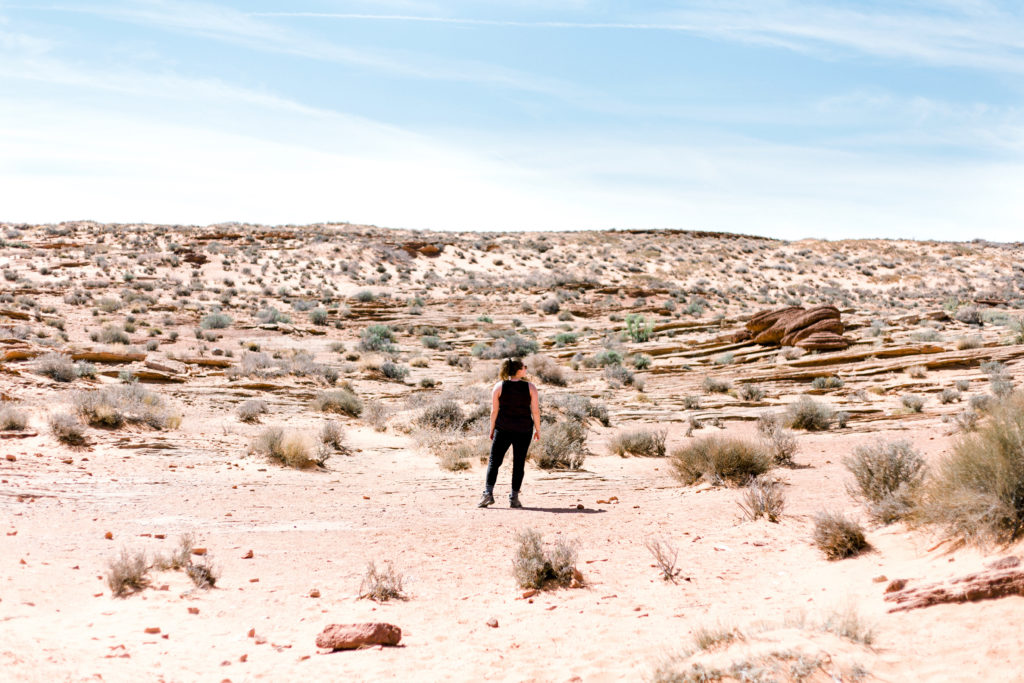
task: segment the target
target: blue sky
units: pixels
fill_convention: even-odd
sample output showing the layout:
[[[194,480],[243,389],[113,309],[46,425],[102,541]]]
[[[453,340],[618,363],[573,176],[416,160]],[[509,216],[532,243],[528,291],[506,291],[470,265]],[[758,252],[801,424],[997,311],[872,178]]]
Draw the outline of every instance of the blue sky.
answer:
[[[236,220],[269,223],[348,221],[396,227],[457,230],[667,228],[721,230],[790,238],[887,237],[1024,240],[1024,10],[1019,2],[895,0],[884,2],[759,0],[619,2],[580,0],[345,1],[333,0],[190,2],[107,0],[0,2],[0,221],[100,220],[199,223]]]

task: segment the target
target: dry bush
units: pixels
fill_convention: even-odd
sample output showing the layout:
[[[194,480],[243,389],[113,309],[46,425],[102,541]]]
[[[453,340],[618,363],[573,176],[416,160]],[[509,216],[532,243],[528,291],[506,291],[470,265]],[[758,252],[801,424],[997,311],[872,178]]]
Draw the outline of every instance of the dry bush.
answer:
[[[95,336],[94,341],[98,341],[107,344],[120,344],[127,345],[131,342],[128,335],[122,327],[114,324],[107,324],[97,333],[93,333]]]
[[[456,431],[462,428],[466,421],[466,416],[460,405],[452,399],[441,399],[430,403],[424,407],[415,420],[416,425],[426,428],[441,431]]]
[[[666,540],[656,537],[651,537],[646,539],[644,544],[652,556],[655,562],[655,566],[660,570],[663,580],[670,581],[674,583],[680,571],[676,566],[678,559],[678,550],[673,544]]]
[[[757,429],[764,445],[776,464],[787,465],[793,465],[793,455],[798,451],[798,444],[794,434],[783,427],[782,420],[779,415],[766,412],[758,416],[757,423]]]
[[[396,570],[391,562],[387,562],[383,569],[378,569],[374,561],[370,561],[360,585],[359,592],[359,599],[369,599],[378,602],[385,602],[393,599],[404,600],[408,599],[403,590],[404,576]]]
[[[571,584],[574,578],[579,579],[579,574],[576,568],[577,552],[575,546],[563,539],[559,539],[550,550],[545,550],[541,534],[532,529],[528,528],[516,533],[516,550],[513,559],[512,573],[518,585],[522,588],[544,589],[550,586],[565,586]]]
[[[924,479],[926,471],[925,461],[912,447],[908,441],[887,442],[856,447],[852,456],[844,458],[843,463],[854,477],[854,485],[846,487],[851,496],[865,502],[870,517],[877,522],[888,524],[907,517],[914,506],[916,493]]]
[[[368,421],[375,431],[380,432],[386,431],[387,427],[387,422],[393,412],[391,408],[376,400],[370,400],[366,402],[362,416]]]
[[[702,387],[706,393],[727,393],[732,387],[731,383],[725,380],[715,378],[708,376],[703,380]]]
[[[107,584],[115,597],[122,597],[144,589],[148,584],[148,576],[149,567],[144,551],[129,553],[127,549],[122,548],[119,556],[113,560],[109,561],[107,567]]]
[[[830,560],[842,559],[856,555],[870,548],[861,525],[837,512],[822,511],[816,514],[813,536],[813,542],[825,555]]]
[[[34,368],[35,372],[48,377],[59,382],[70,382],[78,377],[73,361],[69,356],[53,352],[44,355],[37,360]]]
[[[80,446],[86,443],[83,426],[74,414],[66,413],[57,413],[50,416],[48,420],[48,425],[50,433],[56,438],[58,442],[71,446]]]
[[[961,400],[961,393],[957,389],[950,387],[945,387],[939,395],[939,402],[944,405]]]
[[[534,354],[527,359],[526,363],[528,371],[542,382],[557,386],[566,386],[568,381],[565,375],[565,370],[553,360],[550,357]]]
[[[746,636],[741,630],[735,627],[719,625],[699,627],[694,630],[694,644],[698,650],[707,650],[739,640],[745,640]]]
[[[803,429],[809,431],[821,431],[828,430],[834,418],[834,411],[831,407],[808,396],[804,395],[795,402],[790,404],[787,408],[785,416],[787,427],[798,429]]]
[[[28,417],[26,413],[12,406],[8,406],[0,405],[0,430],[19,431],[24,430],[28,424]]]
[[[265,401],[258,399],[250,399],[243,402],[238,408],[236,412],[238,419],[243,422],[250,423],[258,423],[261,415],[268,413],[268,407]]]
[[[736,437],[709,436],[695,439],[690,443],[674,451],[671,455],[671,462],[675,475],[685,486],[703,479],[713,484],[728,483],[738,485],[766,472],[773,466],[772,458],[759,443]]]
[[[609,443],[609,449],[612,453],[623,457],[629,455],[647,457],[664,457],[666,453],[666,445],[667,431],[642,430],[624,431],[616,434]]]
[[[319,411],[344,414],[354,417],[359,417],[363,409],[362,403],[350,386],[343,386],[337,389],[318,392],[313,402],[313,408]]]
[[[73,402],[76,412],[90,425],[100,427],[117,428],[126,423],[133,424],[144,424],[158,430],[173,429],[180,425],[181,417],[178,413],[168,406],[160,395],[135,383],[129,383],[86,392],[76,393],[73,397]]]
[[[542,430],[539,442],[532,447],[530,457],[539,468],[549,470],[554,469],[577,470],[581,468],[586,455],[585,443],[587,429],[581,422],[571,419],[558,422]]]
[[[334,421],[327,421],[322,426],[319,435],[319,439],[321,443],[337,451],[344,450],[345,435],[342,426],[338,423]]]
[[[744,491],[738,504],[746,518],[752,521],[764,517],[770,522],[778,522],[785,507],[785,497],[784,484],[778,479],[766,475],[762,475],[751,479]]]
[[[901,403],[906,410],[912,413],[920,413],[922,410],[925,402],[923,397],[913,394],[908,394],[901,397]]]
[[[443,441],[434,443],[431,448],[437,455],[441,468],[447,471],[457,472],[469,470],[472,458],[486,452],[479,440],[469,440],[461,439],[454,442]]]
[[[765,397],[765,390],[757,384],[751,383],[741,384],[737,390],[737,397],[746,401],[759,402]]]
[[[585,423],[588,418],[595,418],[604,426],[611,426],[607,409],[604,405],[593,402],[589,397],[571,393],[557,395],[552,398],[550,403],[552,408],[564,413],[568,418]]]
[[[821,625],[821,629],[835,634],[848,640],[870,646],[874,643],[876,636],[875,627],[866,620],[859,613],[855,603],[851,601],[834,609],[826,617]]]
[[[188,566],[191,562],[191,552],[195,545],[195,536],[191,532],[180,535],[177,547],[168,555],[159,554],[154,558],[153,567],[159,570],[181,570]]]
[[[910,378],[917,379],[922,379],[927,377],[927,367],[923,365],[913,365],[907,367],[905,371]]]
[[[952,453],[941,460],[923,490],[923,496],[917,517],[923,522],[941,527],[946,537],[957,542],[984,545],[991,543],[1010,543],[1024,535],[1024,427],[1024,394],[1018,393],[991,405],[989,417],[981,423],[976,432],[962,435],[953,447]]]

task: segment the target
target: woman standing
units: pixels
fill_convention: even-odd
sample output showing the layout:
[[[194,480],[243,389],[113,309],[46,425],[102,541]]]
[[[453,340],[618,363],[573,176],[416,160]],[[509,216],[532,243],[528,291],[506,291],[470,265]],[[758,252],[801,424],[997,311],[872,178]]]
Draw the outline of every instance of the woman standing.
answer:
[[[539,440],[540,418],[538,392],[534,385],[525,380],[526,369],[521,360],[508,358],[502,362],[500,373],[501,380],[493,388],[490,421],[490,437],[492,443],[486,476],[485,488],[478,507],[485,508],[494,503],[493,490],[499,469],[510,445],[513,451],[512,489],[510,495],[510,508],[522,508],[518,495],[522,484],[531,434],[534,440]]]

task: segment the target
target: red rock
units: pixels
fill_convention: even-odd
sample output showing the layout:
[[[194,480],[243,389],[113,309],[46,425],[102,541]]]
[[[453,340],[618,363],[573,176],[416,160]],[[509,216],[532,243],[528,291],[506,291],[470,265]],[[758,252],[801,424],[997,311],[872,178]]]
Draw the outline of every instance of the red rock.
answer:
[[[839,320],[840,316],[839,310],[833,306],[821,306],[810,309],[792,317],[788,321],[785,325],[784,334],[789,334],[797,330],[805,328],[819,321],[830,319]]]
[[[199,556],[203,556],[207,554],[207,549],[203,547],[193,548],[191,552],[194,555]]]
[[[145,629],[145,633],[150,634],[159,634],[162,630],[158,627],[148,627]]]
[[[486,623],[487,626],[493,628],[498,628],[499,624],[498,620],[495,618],[490,618]]]
[[[796,347],[802,348],[813,351],[823,351],[842,350],[846,348],[851,344],[850,340],[840,335],[829,332],[817,332],[800,341],[795,344]]]
[[[779,319],[783,315],[795,311],[802,311],[802,307],[790,307],[781,309],[765,311],[761,311],[750,318],[745,326],[748,331],[754,334],[757,334],[773,326]]]
[[[188,607],[188,613],[194,615],[199,614],[200,610],[196,607]]]
[[[245,555],[243,555],[241,559],[251,559],[255,556],[253,552],[250,548]]]
[[[371,622],[354,624],[332,624],[326,627],[316,638],[317,647],[334,650],[345,649],[354,649],[374,645],[397,645],[401,639],[401,629],[394,625],[381,622]]]
[[[785,335],[779,343],[783,346],[792,346],[797,342],[802,340],[817,332],[829,332],[842,335],[846,328],[840,320],[832,318],[827,319],[820,320],[805,327],[793,331]]]
[[[9,454],[5,456],[7,461],[14,462],[16,461],[16,456],[12,455],[13,454]]]
[[[784,312],[772,326],[758,334],[753,341],[758,344],[777,344],[785,336],[787,327],[795,320],[799,319],[806,312],[802,309],[789,309]]]
[[[112,540],[113,536],[112,532],[109,531],[104,534],[104,538],[108,540]]]
[[[526,599],[534,596],[538,594],[538,591],[535,589],[529,589],[522,593],[522,598]]]
[[[315,588],[310,591],[309,596],[309,597],[313,598],[317,598],[321,597],[321,592],[317,589]]]

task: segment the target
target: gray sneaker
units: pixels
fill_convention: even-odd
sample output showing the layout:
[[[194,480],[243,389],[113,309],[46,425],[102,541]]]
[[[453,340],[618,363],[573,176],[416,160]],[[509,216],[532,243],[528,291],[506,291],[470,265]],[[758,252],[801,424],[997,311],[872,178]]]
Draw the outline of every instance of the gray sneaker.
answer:
[[[510,495],[509,504],[510,508],[522,508],[523,506],[518,497],[518,493],[513,493]]]
[[[480,500],[477,505],[478,508],[485,508],[491,505],[495,502],[493,495],[489,492],[484,492]]]

